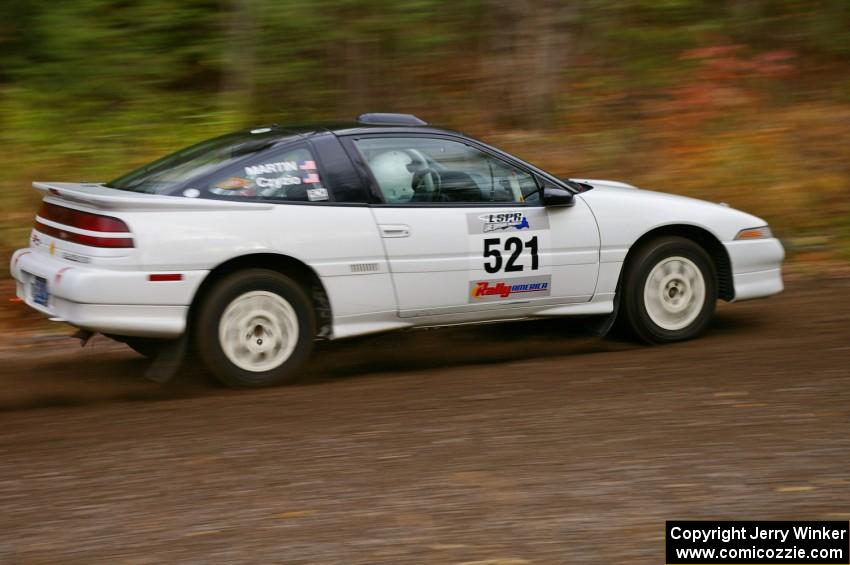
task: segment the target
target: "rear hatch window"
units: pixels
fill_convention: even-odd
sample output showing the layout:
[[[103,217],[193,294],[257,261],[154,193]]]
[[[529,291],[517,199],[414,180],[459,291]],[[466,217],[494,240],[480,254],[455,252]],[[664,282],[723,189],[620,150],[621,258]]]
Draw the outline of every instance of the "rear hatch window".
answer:
[[[270,127],[233,133],[201,142],[155,161],[107,183],[106,187],[135,192],[155,194],[166,194],[183,182],[208,174],[232,162],[267,148],[288,137],[281,129]]]

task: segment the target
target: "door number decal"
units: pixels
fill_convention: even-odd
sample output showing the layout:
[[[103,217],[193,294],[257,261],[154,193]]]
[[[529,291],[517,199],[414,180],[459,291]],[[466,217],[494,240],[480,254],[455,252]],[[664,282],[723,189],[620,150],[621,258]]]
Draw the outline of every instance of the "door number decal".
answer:
[[[491,274],[500,272],[504,265],[504,272],[520,272],[525,270],[525,266],[515,264],[525,248],[529,250],[532,258],[530,270],[538,270],[539,266],[538,245],[538,239],[536,235],[526,242],[518,237],[510,237],[504,240],[504,247],[500,238],[485,238],[483,256],[485,260],[484,265],[484,270]],[[503,251],[507,260],[503,261]]]

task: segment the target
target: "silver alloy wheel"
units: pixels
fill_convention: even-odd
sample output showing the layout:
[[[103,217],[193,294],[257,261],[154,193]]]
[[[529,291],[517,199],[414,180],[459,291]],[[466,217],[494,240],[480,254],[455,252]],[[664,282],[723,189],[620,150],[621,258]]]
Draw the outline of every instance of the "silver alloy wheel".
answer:
[[[652,321],[658,326],[666,330],[673,331],[685,328],[697,318],[702,310],[706,297],[706,288],[703,274],[693,261],[680,256],[666,257],[658,262],[649,273],[644,288],[644,302],[647,313]]]
[[[277,294],[266,291],[251,291],[238,296],[225,309],[219,321],[218,335],[223,352],[232,363],[243,370],[254,372],[263,372],[277,368],[287,360],[295,349],[299,335],[298,317],[290,303]]]

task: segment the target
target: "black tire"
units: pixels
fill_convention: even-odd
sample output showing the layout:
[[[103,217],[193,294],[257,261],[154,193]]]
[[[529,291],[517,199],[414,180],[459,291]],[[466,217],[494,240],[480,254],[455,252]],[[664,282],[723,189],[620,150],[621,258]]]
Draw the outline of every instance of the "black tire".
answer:
[[[223,384],[236,388],[252,388],[269,386],[292,382],[296,379],[298,369],[308,357],[312,349],[316,323],[313,305],[301,286],[292,279],[278,272],[264,269],[250,269],[230,274],[216,283],[205,296],[198,309],[194,331],[197,352],[210,372]],[[219,336],[219,326],[227,308],[234,300],[252,292],[267,292],[282,298],[294,311],[297,321],[298,335],[292,352],[278,365],[267,370],[247,370],[232,361],[225,351]]]
[[[713,261],[703,248],[689,239],[675,236],[668,236],[649,241],[637,250],[636,255],[629,259],[623,279],[621,312],[626,326],[640,339],[648,343],[666,343],[687,340],[697,337],[704,331],[714,312],[718,293],[716,271]],[[704,300],[695,318],[683,327],[672,329],[663,327],[654,321],[645,302],[645,290],[648,278],[664,259],[679,257],[689,260],[701,273],[704,285]],[[678,288],[670,290],[674,293],[680,292]],[[685,324],[687,316],[680,322]],[[681,284],[674,281],[670,284]]]

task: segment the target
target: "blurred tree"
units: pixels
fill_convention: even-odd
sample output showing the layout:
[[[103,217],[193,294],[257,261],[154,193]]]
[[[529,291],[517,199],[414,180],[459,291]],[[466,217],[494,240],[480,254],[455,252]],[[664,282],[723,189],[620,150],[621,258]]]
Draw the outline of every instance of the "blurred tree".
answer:
[[[491,97],[506,102],[496,108],[498,120],[504,125],[522,125],[540,128],[552,123],[558,95],[564,80],[568,53],[575,41],[576,25],[579,20],[581,2],[566,0],[489,0],[485,6],[486,30],[486,54],[482,57],[484,81]]]
[[[222,107],[240,114],[247,114],[251,111],[255,87],[255,56],[258,30],[256,22],[257,14],[255,0],[227,0],[226,8],[223,12],[223,23],[226,30],[225,36],[221,85]]]
[[[521,136],[520,129],[547,133],[559,147],[571,142],[569,164],[558,149],[548,163],[566,173],[578,162],[602,174],[644,175],[653,180],[685,172],[706,185],[733,184],[749,166],[748,158],[773,160],[774,177],[758,171],[763,182],[783,182],[782,171],[808,170],[806,177],[836,193],[850,173],[839,139],[850,98],[850,3],[846,0],[370,0],[9,0],[0,3],[0,171],[0,197],[19,193],[33,176],[57,176],[76,169],[100,179],[194,140],[248,124],[349,118],[366,111],[407,111],[478,133],[499,133],[517,145],[537,144],[535,154],[545,155],[546,135]],[[806,218],[788,221],[799,227],[818,223]],[[850,233],[850,219],[838,221],[844,233]],[[645,156],[669,155],[664,164]]]
[[[680,54],[696,47],[739,44],[761,51],[792,50],[824,63],[850,53],[850,2],[839,0],[475,0],[460,3],[443,0],[181,0],[70,0],[62,2],[4,2],[0,8],[0,84],[35,90],[65,104],[119,111],[126,104],[167,99],[182,93],[192,93],[197,107],[222,108],[248,121],[268,115],[329,116],[378,109],[392,109],[431,104],[456,87],[480,101],[499,101],[491,109],[499,124],[540,128],[554,122],[561,104],[572,95],[570,85],[589,68],[606,70],[603,78],[613,82],[634,101],[641,91],[671,84],[681,66]]]

